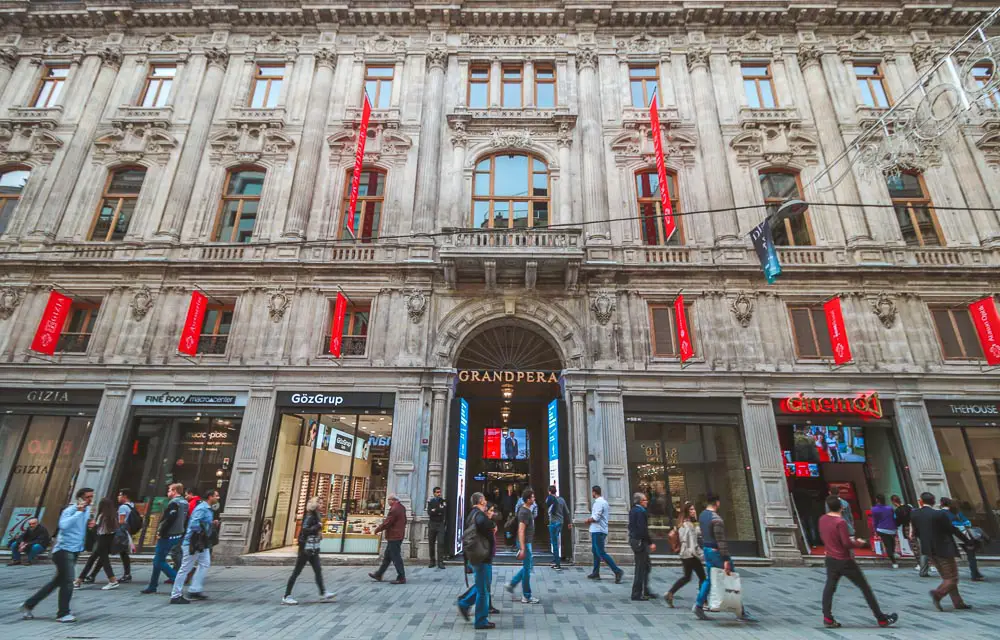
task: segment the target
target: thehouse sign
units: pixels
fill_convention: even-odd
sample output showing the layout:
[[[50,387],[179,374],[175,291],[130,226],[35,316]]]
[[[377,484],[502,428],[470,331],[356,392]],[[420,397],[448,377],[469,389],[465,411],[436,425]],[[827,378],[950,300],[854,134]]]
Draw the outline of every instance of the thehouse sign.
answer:
[[[803,393],[781,399],[779,403],[780,410],[785,413],[802,414],[854,414],[866,418],[882,418],[884,413],[877,391],[868,393],[861,393],[853,397],[824,397],[816,398],[807,396]]]

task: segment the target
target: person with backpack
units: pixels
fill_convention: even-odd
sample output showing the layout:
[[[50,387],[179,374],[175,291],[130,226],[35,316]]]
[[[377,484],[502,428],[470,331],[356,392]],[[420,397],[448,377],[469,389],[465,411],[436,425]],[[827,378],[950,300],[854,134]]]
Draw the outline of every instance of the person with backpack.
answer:
[[[322,522],[320,515],[323,500],[318,496],[314,496],[306,503],[306,511],[298,538],[298,554],[295,566],[286,586],[285,594],[280,603],[286,605],[297,605],[298,601],[291,596],[294,585],[297,579],[307,562],[312,566],[322,602],[332,602],[335,598],[335,594],[325,590],[323,580],[319,555],[321,539]]]
[[[130,489],[120,489],[118,496],[118,502],[119,506],[117,511],[119,528],[127,532],[128,541],[118,545],[119,554],[123,564],[123,575],[119,579],[119,583],[129,583],[133,580],[130,571],[131,567],[130,556],[132,549],[132,539],[142,531],[143,519],[130,498]]]
[[[548,490],[549,494],[546,499],[546,504],[549,520],[549,535],[553,558],[552,569],[561,571],[561,552],[560,545],[562,528],[565,522],[567,528],[572,528],[571,515],[565,500],[557,494],[557,486],[551,485]]]
[[[181,567],[173,583],[170,604],[190,604],[190,599],[201,600],[207,599],[203,592],[206,575],[211,563],[210,557],[209,542],[212,532],[214,515],[212,506],[220,500],[218,490],[211,489],[205,492],[203,499],[195,508],[190,517],[182,544],[183,558]],[[198,570],[191,582],[187,598],[183,594],[185,580],[196,562],[198,566]]]
[[[473,507],[465,522],[465,528],[463,534],[463,547],[466,559],[472,567],[475,578],[474,586],[466,591],[457,601],[458,610],[464,619],[468,621],[470,608],[475,605],[474,628],[479,629],[493,629],[496,625],[488,619],[489,614],[496,611],[491,605],[492,559],[495,551],[496,525],[490,514],[486,499],[482,493],[476,492],[470,497]]]
[[[956,530],[962,533],[962,537],[956,537],[966,554],[971,580],[977,582],[985,581],[985,578],[978,569],[977,550],[981,542],[975,538],[971,521],[961,512],[957,501],[947,497],[943,497],[940,502],[943,509],[946,509],[953,526]]]
[[[96,539],[94,549],[88,559],[74,585],[76,589],[81,588],[84,583],[91,584],[95,581],[97,573],[103,568],[109,582],[101,590],[110,590],[118,588],[119,583],[114,573],[109,556],[118,526],[118,520],[114,503],[110,497],[103,497],[99,503],[95,527]]]
[[[682,577],[678,579],[664,595],[665,600],[669,607],[674,608],[674,595],[691,580],[692,573],[697,575],[699,582],[699,590],[706,579],[706,575],[703,563],[704,553],[700,543],[701,535],[697,512],[693,503],[685,502],[681,515],[681,521],[675,529],[677,541],[677,547],[674,551],[678,553],[681,560],[684,573]]]
[[[176,570],[167,562],[167,558],[175,547],[179,547],[186,528],[187,520],[187,502],[183,496],[184,487],[179,483],[173,483],[168,488],[167,495],[169,501],[160,519],[157,531],[157,541],[154,552],[153,565],[149,585],[139,593],[146,594],[153,594],[157,592],[159,578],[161,571],[166,574],[171,583],[176,576]]]

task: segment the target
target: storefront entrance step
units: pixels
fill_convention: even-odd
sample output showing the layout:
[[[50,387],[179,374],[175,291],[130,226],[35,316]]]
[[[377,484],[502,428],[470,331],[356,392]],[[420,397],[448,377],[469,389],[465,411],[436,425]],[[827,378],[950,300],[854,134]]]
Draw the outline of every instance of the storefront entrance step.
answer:
[[[233,564],[248,566],[294,566],[297,558],[297,551],[291,551],[279,553],[272,552],[265,552],[240,555]],[[323,553],[319,555],[323,566],[377,566],[380,561],[380,556],[371,554],[343,554]],[[412,564],[415,560],[407,560],[407,564]]]

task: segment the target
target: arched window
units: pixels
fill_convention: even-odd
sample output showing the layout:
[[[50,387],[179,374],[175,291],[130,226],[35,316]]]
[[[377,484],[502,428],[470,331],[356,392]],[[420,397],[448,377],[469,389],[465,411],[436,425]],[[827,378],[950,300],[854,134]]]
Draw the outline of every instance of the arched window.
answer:
[[[10,167],[0,170],[0,234],[5,233],[19,201],[22,192],[30,175],[30,169],[23,167]]]
[[[227,175],[225,190],[220,202],[219,212],[212,241],[247,243],[251,241],[260,202],[265,174],[265,170],[257,167],[241,167],[230,170]]]
[[[135,210],[136,203],[146,174],[145,167],[128,167],[113,170],[107,178],[102,196],[89,237],[93,241],[119,241],[124,239]]]
[[[473,208],[472,223],[475,228],[512,228],[545,227],[549,223],[550,195],[549,174],[547,164],[537,157],[523,154],[498,154],[481,159],[476,166],[473,179]]]
[[[385,186],[387,174],[383,171],[375,169],[368,169],[361,172],[356,206],[353,213],[354,219],[354,235],[363,242],[369,242],[373,239],[378,238],[379,230],[385,195]],[[340,231],[340,238],[351,238],[347,225],[348,219],[347,209],[350,203],[350,195],[353,170],[347,172],[342,209],[343,213]]]
[[[759,177],[767,211],[769,216],[774,214],[783,202],[790,198],[803,199],[798,173],[776,170],[769,170],[760,172]],[[799,216],[778,221],[772,228],[774,243],[778,246],[806,246],[814,244],[809,220],[807,212]]]
[[[647,170],[636,173],[636,189],[641,231],[644,245],[679,245],[683,244],[681,217],[674,217],[677,227],[669,239],[665,238],[659,179],[658,173],[654,170]],[[667,180],[670,200],[672,208],[676,215],[680,210],[680,202],[676,174],[672,172],[667,172]]]
[[[942,243],[940,231],[933,210],[933,205],[925,187],[922,176],[916,173],[902,173],[897,176],[887,178],[887,184],[901,232],[907,245],[916,246],[940,246]]]

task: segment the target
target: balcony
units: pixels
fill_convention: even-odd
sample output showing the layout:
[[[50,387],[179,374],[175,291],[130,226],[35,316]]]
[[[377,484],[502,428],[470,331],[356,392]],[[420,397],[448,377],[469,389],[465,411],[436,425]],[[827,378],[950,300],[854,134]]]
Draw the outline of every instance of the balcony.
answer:
[[[485,282],[489,290],[501,285],[522,285],[532,290],[539,281],[551,284],[558,282],[569,288],[575,287],[579,266],[584,257],[583,234],[581,229],[522,228],[518,229],[462,229],[446,228],[447,236],[440,252],[446,283],[453,288],[460,282]]]
[[[199,339],[197,350],[197,355],[221,355],[225,354],[228,342],[228,335],[202,335]]]
[[[366,354],[367,336],[343,336],[341,346],[341,357],[364,357]],[[323,355],[330,355],[330,344],[332,336],[326,335],[323,340]]]
[[[60,337],[57,343],[56,352],[70,354],[81,354],[86,353],[89,345],[89,341],[92,334],[88,333],[68,333],[64,332]]]

